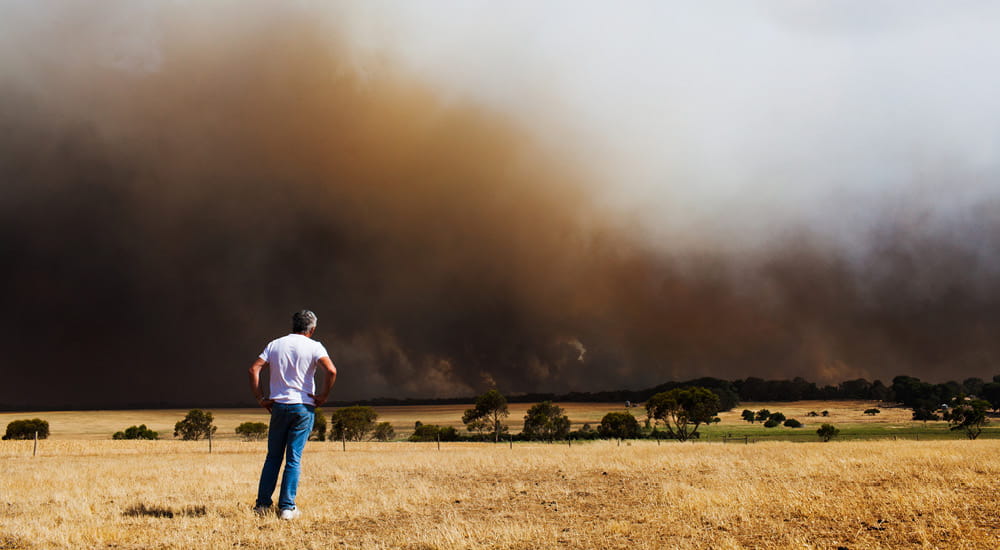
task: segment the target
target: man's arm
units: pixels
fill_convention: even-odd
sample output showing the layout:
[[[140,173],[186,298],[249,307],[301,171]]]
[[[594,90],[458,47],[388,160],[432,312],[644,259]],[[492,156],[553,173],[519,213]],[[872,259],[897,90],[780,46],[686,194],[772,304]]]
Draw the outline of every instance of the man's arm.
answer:
[[[273,400],[264,398],[262,390],[260,387],[260,371],[269,364],[261,358],[257,358],[251,366],[249,372],[250,387],[259,405],[271,413],[271,407],[274,402]]]
[[[323,357],[318,360],[319,364],[326,372],[321,390],[316,394],[308,394],[314,401],[317,407],[322,405],[327,399],[329,393],[335,382],[337,374],[337,370],[332,361],[329,357]]]

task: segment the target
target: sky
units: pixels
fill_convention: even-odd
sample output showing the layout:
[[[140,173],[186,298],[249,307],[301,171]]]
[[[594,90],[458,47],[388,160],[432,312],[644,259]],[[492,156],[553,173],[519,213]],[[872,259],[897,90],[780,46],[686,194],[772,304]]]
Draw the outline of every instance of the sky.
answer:
[[[245,370],[267,341],[288,332],[291,312],[308,307],[320,316],[318,334],[341,371],[333,399],[468,396],[492,387],[511,393],[639,388],[685,378],[801,377],[821,383],[909,374],[933,381],[1000,374],[1000,179],[1000,40],[991,27],[1000,9],[989,2],[714,2],[365,3],[111,2],[95,6],[4,0],[0,25],[0,326],[1,406],[108,406],[235,403],[248,398]]]

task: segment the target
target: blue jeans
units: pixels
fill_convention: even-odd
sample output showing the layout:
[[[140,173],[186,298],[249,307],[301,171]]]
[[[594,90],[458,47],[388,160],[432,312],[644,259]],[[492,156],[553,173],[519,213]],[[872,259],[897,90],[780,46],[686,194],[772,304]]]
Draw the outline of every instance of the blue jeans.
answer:
[[[315,406],[310,405],[273,403],[268,434],[268,451],[261,473],[256,506],[272,506],[272,498],[283,457],[285,458],[285,467],[281,485],[278,506],[280,510],[295,508],[295,500],[300,472],[301,455],[313,427]]]

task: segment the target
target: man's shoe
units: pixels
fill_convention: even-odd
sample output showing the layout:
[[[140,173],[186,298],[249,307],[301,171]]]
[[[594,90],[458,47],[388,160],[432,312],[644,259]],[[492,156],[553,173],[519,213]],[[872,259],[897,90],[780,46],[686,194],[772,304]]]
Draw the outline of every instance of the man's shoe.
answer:
[[[282,520],[292,520],[297,518],[302,514],[297,508],[292,508],[290,509],[284,509],[280,511],[279,518]]]
[[[271,508],[270,506],[258,505],[253,508],[253,512],[258,516],[262,517],[266,515],[270,512]]]

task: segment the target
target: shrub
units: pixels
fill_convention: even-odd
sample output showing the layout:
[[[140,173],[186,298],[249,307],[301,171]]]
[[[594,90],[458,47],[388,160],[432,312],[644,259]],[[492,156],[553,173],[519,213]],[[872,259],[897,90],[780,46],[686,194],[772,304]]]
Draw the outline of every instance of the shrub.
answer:
[[[766,428],[773,428],[779,425],[779,422],[772,418],[769,418],[764,424],[765,429]]]
[[[328,424],[325,415],[321,409],[317,407],[314,411],[314,417],[313,428],[308,439],[318,441],[325,441],[327,437],[327,430]]]
[[[828,417],[829,415],[829,411],[827,410],[825,410],[821,412],[821,416],[824,417]]]
[[[395,431],[390,422],[381,422],[376,425],[373,432],[372,439],[383,442],[390,441],[395,438]]]
[[[756,419],[754,411],[746,409],[742,411],[741,416],[742,419],[750,423],[754,423]]]
[[[197,440],[203,437],[209,437],[217,431],[217,427],[213,425],[214,418],[212,413],[196,409],[191,409],[185,417],[185,418],[175,424],[174,437],[180,436],[183,440]]]
[[[756,421],[763,422],[769,419],[771,414],[769,410],[765,409],[760,409],[762,410],[757,411],[755,417]]]
[[[439,439],[441,441],[457,441],[461,438],[457,430],[453,427],[443,427],[431,424],[423,424],[417,426],[413,434],[409,437],[409,441],[418,442],[434,441]]]
[[[869,408],[864,411],[865,416],[866,415],[873,416],[878,414],[881,412],[880,409],[876,408]]]
[[[816,432],[822,441],[826,442],[835,437],[841,432],[834,425],[824,423]]]
[[[123,431],[115,432],[112,437],[116,440],[158,440],[158,432],[150,430],[144,424],[137,426],[132,426],[127,428]]]
[[[784,426],[792,428],[798,428],[802,427],[803,424],[799,421],[793,418],[792,418],[785,420],[784,425]]]
[[[769,416],[769,420],[773,420],[777,423],[781,423],[785,421],[786,417],[783,413],[779,412],[774,412]]]
[[[598,429],[600,436],[606,438],[614,438],[621,439],[638,437],[640,433],[639,425],[635,418],[628,412],[608,412],[602,419]]]
[[[815,411],[809,411],[811,412],[807,413],[807,417],[817,417],[820,415]]]
[[[6,432],[2,439],[5,440],[21,440],[34,439],[36,432],[39,439],[46,439],[49,434],[49,425],[47,421],[36,418],[32,419],[15,420],[9,423],[6,428]]]
[[[929,409],[925,408],[917,408],[913,410],[912,419],[926,422],[930,420],[931,421],[935,421],[940,420],[941,417],[933,411]]]
[[[267,424],[260,422],[244,422],[237,427],[235,431],[238,435],[241,435],[245,441],[258,440],[263,439],[267,436],[268,428]]]

